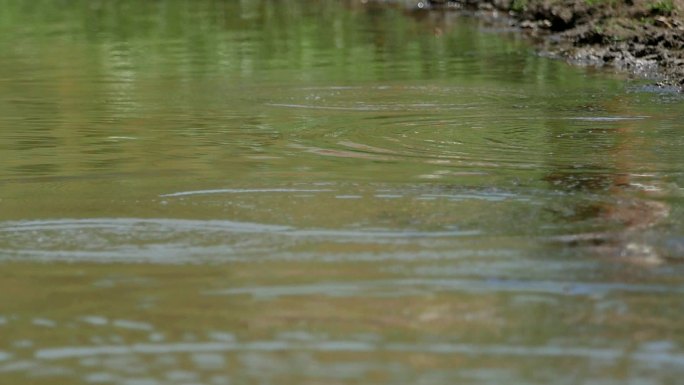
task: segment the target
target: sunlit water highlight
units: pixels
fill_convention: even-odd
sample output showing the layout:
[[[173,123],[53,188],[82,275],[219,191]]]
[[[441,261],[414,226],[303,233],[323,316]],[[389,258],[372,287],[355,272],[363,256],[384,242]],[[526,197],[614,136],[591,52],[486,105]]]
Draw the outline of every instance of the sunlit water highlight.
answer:
[[[675,384],[684,375],[684,312],[683,153],[683,97],[594,70],[571,68],[535,55],[518,35],[449,14],[413,12],[354,1],[146,2],[28,2],[6,1],[0,14],[0,349],[0,383],[83,384],[473,384]]]

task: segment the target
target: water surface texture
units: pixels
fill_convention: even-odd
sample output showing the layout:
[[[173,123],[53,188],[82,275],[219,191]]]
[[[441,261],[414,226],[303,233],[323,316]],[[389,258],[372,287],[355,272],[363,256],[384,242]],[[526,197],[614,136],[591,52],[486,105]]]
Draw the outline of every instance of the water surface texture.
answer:
[[[605,73],[572,67],[536,55],[518,35],[449,14],[423,13],[337,0],[305,1],[32,1],[0,0],[0,383],[5,384],[566,384],[675,384],[684,374],[684,225],[684,98]]]

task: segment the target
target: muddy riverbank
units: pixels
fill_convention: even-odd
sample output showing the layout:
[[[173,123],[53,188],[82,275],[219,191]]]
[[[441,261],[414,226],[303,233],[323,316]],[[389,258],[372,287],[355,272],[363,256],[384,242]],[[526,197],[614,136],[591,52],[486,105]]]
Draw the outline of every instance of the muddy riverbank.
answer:
[[[565,59],[575,64],[599,67],[612,67],[639,77],[654,79],[659,85],[666,86],[684,87],[684,0],[630,0],[626,1],[596,0],[467,0],[448,2],[434,0],[427,2],[418,1],[416,7],[423,9],[438,8],[473,13],[486,20],[522,29],[536,41],[543,54]]]

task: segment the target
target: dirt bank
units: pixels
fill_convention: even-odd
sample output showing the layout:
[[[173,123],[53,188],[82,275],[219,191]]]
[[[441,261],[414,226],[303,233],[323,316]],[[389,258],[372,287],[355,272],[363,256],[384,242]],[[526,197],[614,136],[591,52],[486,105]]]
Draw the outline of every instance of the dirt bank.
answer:
[[[484,18],[503,20],[525,30],[531,35],[537,37],[542,50],[550,55],[564,58],[576,64],[598,66],[611,66],[640,76],[654,79],[660,84],[684,89],[684,0],[465,0],[449,1],[443,0],[415,0],[419,8],[436,8],[474,12]]]

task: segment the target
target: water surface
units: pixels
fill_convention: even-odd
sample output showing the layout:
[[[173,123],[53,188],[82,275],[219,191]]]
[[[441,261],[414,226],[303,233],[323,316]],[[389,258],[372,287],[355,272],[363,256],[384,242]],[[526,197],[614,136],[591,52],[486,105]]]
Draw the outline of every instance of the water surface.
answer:
[[[0,1],[0,378],[3,382],[53,384],[446,384],[673,384],[684,372],[684,274],[683,189],[684,100],[680,95],[656,92],[613,74],[572,67],[537,56],[520,36],[450,14],[409,12],[350,1],[94,1]]]

